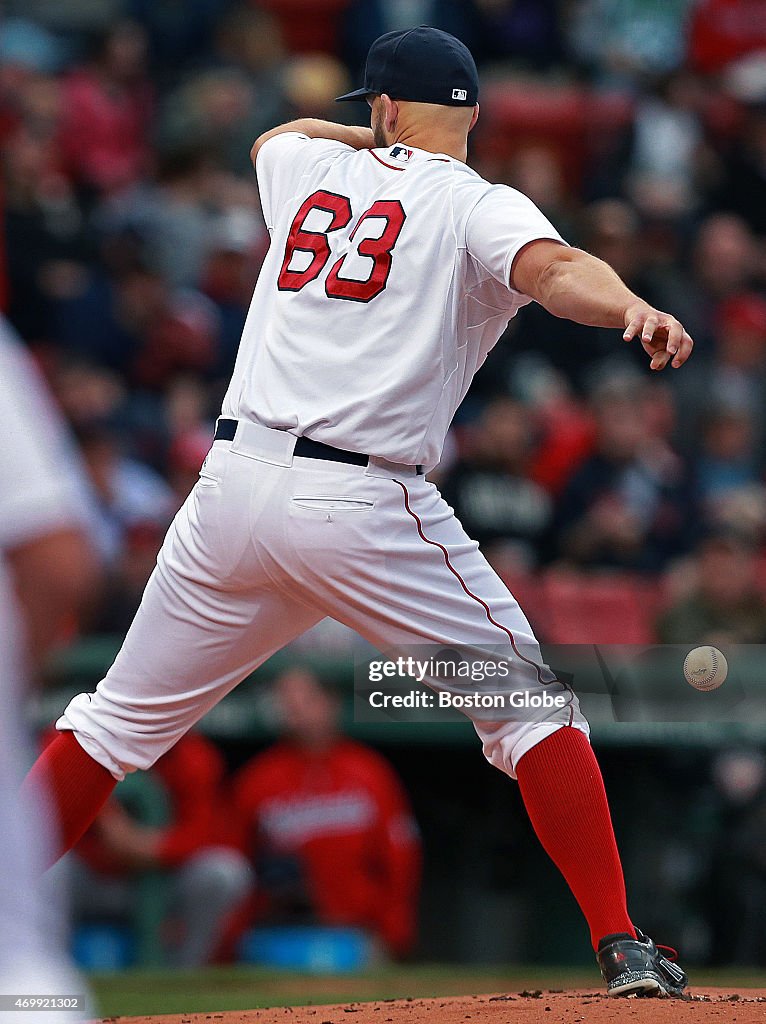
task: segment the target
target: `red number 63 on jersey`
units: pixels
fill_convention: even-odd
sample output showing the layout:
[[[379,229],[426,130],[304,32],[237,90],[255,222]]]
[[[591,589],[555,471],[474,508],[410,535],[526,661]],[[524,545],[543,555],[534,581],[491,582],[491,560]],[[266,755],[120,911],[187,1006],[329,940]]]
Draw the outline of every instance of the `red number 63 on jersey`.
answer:
[[[319,189],[304,201],[292,222],[286,245],[284,258],[278,280],[278,290],[297,292],[320,275],[330,258],[331,254],[327,234],[347,227],[353,217],[350,200],[346,197]],[[365,221],[375,219],[383,222],[382,232],[376,237],[365,237],[356,245],[355,253],[372,261],[368,276],[363,279],[341,276],[347,253],[334,263],[325,279],[325,290],[327,297],[368,303],[385,289],[392,263],[392,252],[406,219],[405,211],[398,200],[377,200],[358,220],[349,237],[351,242]],[[323,231],[309,230],[304,225],[313,210],[323,211],[331,216],[329,224]],[[295,252],[311,253],[311,261],[302,271],[290,269]]]

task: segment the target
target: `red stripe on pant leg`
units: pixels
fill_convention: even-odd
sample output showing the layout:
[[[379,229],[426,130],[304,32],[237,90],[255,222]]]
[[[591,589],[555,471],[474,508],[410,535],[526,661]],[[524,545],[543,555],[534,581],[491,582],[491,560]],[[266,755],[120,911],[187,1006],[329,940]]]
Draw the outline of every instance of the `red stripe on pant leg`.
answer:
[[[513,633],[505,626],[494,618],[488,604],[480,597],[472,592],[458,571],[451,563],[448,549],[442,544],[427,537],[424,532],[420,518],[410,506],[408,489],[400,481],[396,480],[403,492],[405,509],[415,522],[420,537],[427,544],[439,549],[442,553],[446,566],[459,582],[466,595],[480,605],[484,610],[489,622],[504,633],[509,639],[514,652],[520,660],[536,670],[538,681],[542,686],[547,686],[554,682],[559,682],[574,698],[574,693],[568,686],[556,678],[547,683],[542,679],[541,668],[538,664],[522,655],[518,650]],[[570,707],[569,726],[573,720],[573,708]]]

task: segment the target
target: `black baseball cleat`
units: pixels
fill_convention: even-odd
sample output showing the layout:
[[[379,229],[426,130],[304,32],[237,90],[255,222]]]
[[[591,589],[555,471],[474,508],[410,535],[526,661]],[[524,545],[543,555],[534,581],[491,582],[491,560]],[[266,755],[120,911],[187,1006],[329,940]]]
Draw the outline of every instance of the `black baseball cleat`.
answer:
[[[647,996],[681,996],[688,983],[687,974],[675,963],[676,951],[669,947],[657,945],[637,929],[635,939],[625,933],[608,935],[601,939],[596,957],[610,996],[642,995]]]

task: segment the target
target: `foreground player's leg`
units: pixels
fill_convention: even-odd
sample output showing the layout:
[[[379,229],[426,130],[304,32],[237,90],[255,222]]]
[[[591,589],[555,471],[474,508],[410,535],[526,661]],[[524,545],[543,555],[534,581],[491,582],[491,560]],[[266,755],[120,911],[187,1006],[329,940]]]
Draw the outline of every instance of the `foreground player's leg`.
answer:
[[[21,710],[17,703],[18,694],[8,678],[0,672],[0,687],[3,699],[0,725],[0,995],[6,1008],[0,1010],[0,1020],[5,1024],[50,1024],[52,1019],[82,1022],[94,1020],[85,982],[77,973],[66,953],[66,900],[61,886],[52,879],[40,879],[53,837],[48,826],[49,808],[41,794],[19,793],[22,765],[28,761]],[[52,1015],[50,1010],[14,1010],[10,1007],[23,992],[77,997],[78,1008]]]

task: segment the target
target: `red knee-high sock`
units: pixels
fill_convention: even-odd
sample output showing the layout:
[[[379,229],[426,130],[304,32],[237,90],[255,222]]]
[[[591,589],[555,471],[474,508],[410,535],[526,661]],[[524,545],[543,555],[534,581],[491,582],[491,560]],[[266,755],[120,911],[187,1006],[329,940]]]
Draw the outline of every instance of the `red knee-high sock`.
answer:
[[[617,933],[628,933],[635,938],[635,931],[627,912],[624,878],[601,773],[593,751],[585,735],[575,728],[565,727],[552,734],[524,754],[518,763],[516,771],[523,799],[535,832],[544,848],[564,876],[588,922],[594,950],[603,936]]]
[[[31,769],[22,787],[47,796],[57,817],[53,862],[73,847],[92,823],[114,789],[116,782],[111,773],[89,755],[80,745],[72,732],[67,731],[60,734],[43,752]]]

